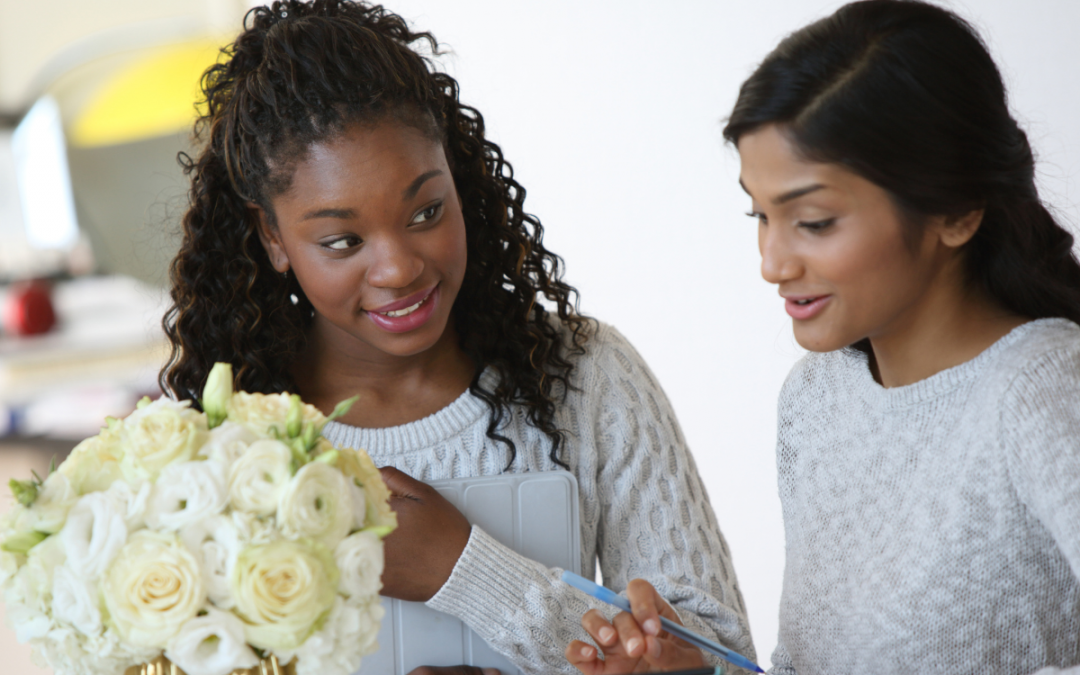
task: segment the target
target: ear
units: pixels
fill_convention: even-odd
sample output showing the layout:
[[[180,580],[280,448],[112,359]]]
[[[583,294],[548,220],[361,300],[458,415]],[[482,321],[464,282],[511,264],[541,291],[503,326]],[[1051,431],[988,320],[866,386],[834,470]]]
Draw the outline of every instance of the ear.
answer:
[[[978,209],[959,216],[951,216],[944,219],[940,224],[939,236],[942,244],[950,248],[956,249],[967,243],[974,236],[981,225],[984,215],[984,209]]]
[[[288,256],[281,242],[280,234],[275,226],[270,224],[268,216],[263,208],[249,201],[248,207],[252,215],[257,221],[257,230],[260,241],[272,265],[277,272],[282,273],[286,272],[290,267]]]

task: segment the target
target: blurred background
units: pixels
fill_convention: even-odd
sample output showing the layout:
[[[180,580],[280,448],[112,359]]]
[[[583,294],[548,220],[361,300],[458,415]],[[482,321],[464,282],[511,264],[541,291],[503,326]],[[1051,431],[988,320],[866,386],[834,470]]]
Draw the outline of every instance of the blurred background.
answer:
[[[641,351],[674,403],[733,553],[762,665],[774,648],[783,561],[783,539],[773,454],[776,397],[788,369],[801,356],[776,291],[759,278],[755,222],[742,215],[750,205],[737,185],[738,155],[721,141],[720,130],[742,80],[782,36],[843,4],[832,0],[671,0],[662,4],[637,0],[517,0],[391,0],[387,5],[444,43],[440,65],[460,81],[463,101],[478,108],[529,194],[525,207],[542,218],[549,248],[565,257],[567,280],[581,291],[581,311],[617,326]],[[237,31],[248,0],[54,0],[48,3],[0,0],[0,480],[44,470],[51,456],[62,458],[78,439],[94,434],[105,415],[125,415],[143,394],[157,395],[156,374],[167,351],[159,325],[166,303],[167,266],[176,249],[187,187],[175,155],[189,149],[198,76]],[[1026,126],[1040,159],[1040,190],[1068,225],[1080,225],[1080,42],[1075,40],[1080,4],[1066,0],[959,0],[947,3],[981,29],[1009,83],[1014,112]],[[0,633],[5,675],[42,674],[6,627]],[[0,511],[11,501],[1,487]]]

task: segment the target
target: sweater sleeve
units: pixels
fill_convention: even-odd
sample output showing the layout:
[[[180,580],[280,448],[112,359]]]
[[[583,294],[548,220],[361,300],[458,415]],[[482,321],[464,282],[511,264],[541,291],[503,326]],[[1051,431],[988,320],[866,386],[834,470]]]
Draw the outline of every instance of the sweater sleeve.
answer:
[[[1012,480],[1020,499],[1047,530],[1068,562],[1074,576],[1080,579],[1080,404],[1080,350],[1072,348],[1050,352],[1028,366],[1013,382],[1003,400],[1000,433]],[[1040,670],[1034,675],[1080,675],[1080,665],[1066,668],[1047,667]]]
[[[1071,567],[1073,575],[1080,580],[1080,347],[1051,351],[1030,364],[1016,377],[1003,398],[1000,434],[1011,477],[1019,498],[1050,534]]]
[[[580,402],[575,453],[595,453],[592,458],[569,458],[578,475],[582,501],[597,501],[596,549],[605,585],[621,593],[632,578],[646,578],[669,600],[687,627],[755,659],[746,614],[728,551],[668,400],[640,356],[620,334],[605,325],[587,346],[594,351],[588,369],[581,373],[580,395],[567,400]],[[561,569],[548,569],[500,544],[476,526],[468,544],[446,584],[428,603],[430,607],[456,616],[526,673],[577,673],[564,659],[565,646],[573,639],[589,640],[580,625],[582,615],[592,607],[611,617],[615,610],[561,583]]]

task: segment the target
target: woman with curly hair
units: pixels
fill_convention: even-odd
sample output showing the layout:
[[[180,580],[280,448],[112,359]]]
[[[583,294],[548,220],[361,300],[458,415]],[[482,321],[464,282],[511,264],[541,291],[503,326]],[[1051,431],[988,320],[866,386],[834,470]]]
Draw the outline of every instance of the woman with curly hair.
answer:
[[[559,582],[559,573],[504,547],[420,481],[566,468],[577,476],[581,509],[582,569],[592,577],[598,560],[606,583],[620,589],[632,577],[646,577],[674,599],[684,623],[745,653],[752,653],[746,615],[727,549],[668,401],[639,355],[616,330],[575,312],[576,291],[561,280],[561,260],[543,246],[541,223],[523,210],[524,193],[499,147],[485,138],[482,115],[459,101],[455,79],[436,71],[417,47],[437,54],[437,41],[380,7],[342,0],[290,1],[251,10],[242,33],[204,77],[205,113],[196,127],[205,145],[197,159],[184,158],[192,184],[181,249],[171,268],[173,305],[164,322],[174,352],[162,375],[163,386],[180,398],[195,400],[213,362],[232,362],[236,388],[260,392],[295,392],[326,412],[345,397],[360,396],[347,416],[326,426],[325,435],[336,444],[366,449],[383,469],[401,525],[387,540],[383,595],[426,603],[461,620],[526,672],[568,670],[562,648],[582,632],[576,618],[596,603]]]

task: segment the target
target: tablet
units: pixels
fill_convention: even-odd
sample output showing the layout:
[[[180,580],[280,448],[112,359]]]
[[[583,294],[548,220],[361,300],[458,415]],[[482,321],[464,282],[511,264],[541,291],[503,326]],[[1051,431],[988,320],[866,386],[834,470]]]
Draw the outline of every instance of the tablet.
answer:
[[[434,481],[430,483],[475,525],[506,546],[549,567],[556,567],[580,573],[580,524],[577,482],[573,474],[565,471],[554,471]],[[507,658],[496,652],[457,618],[428,608],[422,603],[382,598],[385,611],[378,639],[380,647],[376,653],[364,657],[357,675],[406,675],[416,667],[466,665],[497,668],[505,675],[519,675],[520,671]]]

